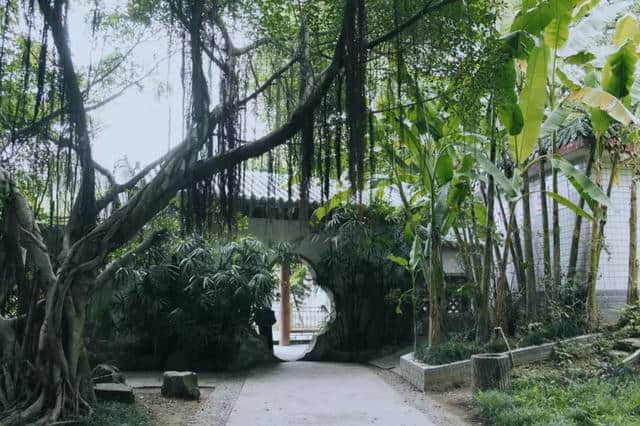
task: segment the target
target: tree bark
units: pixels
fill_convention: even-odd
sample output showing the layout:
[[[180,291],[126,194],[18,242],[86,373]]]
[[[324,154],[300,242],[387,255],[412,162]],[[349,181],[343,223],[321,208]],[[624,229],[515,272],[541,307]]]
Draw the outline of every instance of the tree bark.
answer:
[[[547,199],[546,176],[545,168],[546,166],[546,161],[542,158],[539,164],[540,164],[539,176],[540,194],[540,203],[542,219],[543,252],[543,266],[544,276],[543,280],[545,284],[545,291],[547,282],[551,279],[551,256],[549,228],[549,219]],[[540,155],[545,155],[541,150]]]
[[[553,264],[553,278],[551,282],[551,295],[547,295],[547,297],[555,298],[557,295],[557,289],[561,286],[562,274],[560,244],[560,231],[559,208],[558,202],[554,199],[552,202],[552,218],[553,254],[552,258]],[[552,189],[554,193],[558,194],[559,189],[558,182],[558,170],[552,165]],[[557,136],[555,132],[553,134],[553,154],[557,154]]]
[[[630,208],[629,231],[629,273],[627,295],[627,304],[631,305],[638,302],[638,267],[637,244],[637,218],[638,214],[637,203],[637,174],[635,170],[632,172],[630,194]]]
[[[280,307],[280,340],[279,345],[286,346],[290,345],[291,317],[290,294],[291,296],[290,279],[290,268],[288,262],[284,262],[281,264],[280,283],[280,298],[281,302]]]
[[[607,222],[607,205],[602,205],[597,207],[593,230],[595,234],[592,238],[591,254],[589,267],[587,301],[587,315],[590,326],[595,329],[598,325],[597,292],[597,285],[601,252],[604,244],[605,237],[604,233]],[[618,155],[614,153],[611,168],[606,194],[609,199],[611,195],[614,181],[617,173]],[[596,184],[600,187],[602,176],[602,164],[600,158],[596,162]]]
[[[489,175],[487,195],[487,203],[486,226],[485,233],[486,233],[484,250],[482,276],[480,294],[476,340],[480,342],[485,342],[489,340],[490,334],[490,290],[491,271],[493,266],[492,251],[493,247],[494,217],[494,211],[495,183],[492,175]],[[496,158],[496,141],[494,136],[491,141],[490,152],[490,162],[495,163]],[[493,125],[493,111],[491,121]]]
[[[567,283],[572,284],[575,279],[581,234],[582,220],[582,216],[576,214],[574,225],[568,265],[567,270]],[[595,156],[595,143],[591,143],[590,152],[585,175],[586,174],[590,179],[592,172]],[[585,204],[585,199],[581,197],[578,204],[580,208],[584,208]]]
[[[473,377],[472,386],[474,391],[485,390],[498,390],[503,391],[508,390],[511,386],[511,373],[512,367],[511,360],[508,354],[503,353],[499,354],[477,354],[471,356],[472,372]]]
[[[528,322],[535,322],[537,318],[537,288],[533,248],[530,205],[529,200],[529,180],[528,173],[524,173],[523,178],[524,191],[522,199],[523,203],[524,229],[525,263],[526,262],[525,268],[527,285],[526,290],[526,314]]]

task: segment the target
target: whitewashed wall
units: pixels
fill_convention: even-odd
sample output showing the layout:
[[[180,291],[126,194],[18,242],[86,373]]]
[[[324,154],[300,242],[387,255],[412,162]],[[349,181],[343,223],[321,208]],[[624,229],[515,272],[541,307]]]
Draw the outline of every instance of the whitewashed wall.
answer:
[[[631,176],[629,169],[619,168],[618,179],[614,183],[611,197],[614,207],[608,211],[605,233],[605,244],[601,256],[598,283],[598,296],[600,308],[605,319],[612,320],[625,302],[628,274],[630,184]],[[535,171],[530,182],[530,202],[536,275],[540,292],[542,291],[544,271],[543,264],[543,254],[542,215],[541,210],[539,172]],[[563,276],[566,276],[575,219],[575,215],[569,208],[559,205],[560,231],[560,251]],[[591,228],[591,221],[583,220],[577,269],[577,277],[585,278],[588,263]],[[558,192],[576,204],[580,201],[578,194],[568,180],[560,172],[558,182]],[[575,155],[573,161],[575,166],[585,172],[587,151],[583,150]],[[547,197],[550,232],[550,243],[553,247],[552,228],[552,200]],[[522,236],[523,218],[522,211],[522,201],[515,208]],[[607,186],[610,174],[610,166],[606,163],[603,172],[603,188]],[[508,272],[513,288],[517,287],[514,268],[511,263]],[[552,179],[550,173],[546,173],[546,190],[552,191]],[[497,209],[497,220],[499,229],[505,230],[502,217]],[[587,205],[584,210],[590,211]]]

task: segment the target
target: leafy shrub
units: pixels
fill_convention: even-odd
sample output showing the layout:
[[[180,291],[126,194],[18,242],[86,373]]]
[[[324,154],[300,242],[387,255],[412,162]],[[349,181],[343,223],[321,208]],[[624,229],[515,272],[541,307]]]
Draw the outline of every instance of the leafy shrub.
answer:
[[[148,420],[140,405],[117,402],[105,401],[100,401],[93,405],[94,410],[92,415],[88,420],[78,423],[82,426],[101,426],[124,425],[130,425],[143,426],[148,424]]]
[[[165,244],[152,258],[138,259],[135,264],[119,270],[116,276],[117,283],[121,289],[115,296],[115,313],[116,337],[134,336],[142,352],[153,354],[156,360],[163,360],[171,353],[184,352],[188,362],[195,360],[209,360],[222,366],[231,360],[238,348],[240,336],[252,330],[253,316],[258,309],[270,306],[277,280],[271,272],[275,254],[254,239],[246,239],[222,245],[195,236]]]
[[[640,424],[640,377],[637,370],[631,371],[627,368],[618,368],[606,363],[606,348],[611,346],[610,342],[605,337],[592,345],[566,344],[557,347],[555,358],[546,362],[520,367],[515,370],[511,389],[505,392],[492,391],[477,393],[475,400],[475,408],[486,424],[497,425],[635,425]]]
[[[635,304],[626,306],[621,313],[617,324],[617,328],[624,334],[628,336],[636,336],[640,335],[640,302]]]
[[[436,365],[449,363],[469,359],[472,355],[480,353],[488,353],[503,352],[507,350],[506,346],[501,341],[495,341],[484,344],[466,341],[457,342],[453,341],[449,341],[444,343],[430,347],[419,347],[417,353],[416,357],[426,364]]]

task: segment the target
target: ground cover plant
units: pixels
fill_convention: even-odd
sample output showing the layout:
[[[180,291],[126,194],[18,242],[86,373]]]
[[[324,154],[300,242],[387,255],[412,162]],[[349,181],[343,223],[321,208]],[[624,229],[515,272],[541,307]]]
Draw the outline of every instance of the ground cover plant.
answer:
[[[94,410],[90,417],[87,420],[77,423],[81,426],[111,426],[115,425],[140,426],[146,426],[148,422],[147,418],[139,403],[132,404],[108,401],[100,401],[95,405]]]
[[[475,406],[478,414],[486,424],[497,425],[633,425],[640,424],[640,367],[636,364],[621,365],[623,356],[615,350],[617,340],[631,336],[640,336],[632,318],[638,319],[638,307],[634,306],[626,311],[616,330],[608,331],[592,343],[567,343],[558,345],[554,350],[554,355],[550,360],[519,367],[514,370],[512,389],[504,392],[496,391],[479,392],[475,397]]]

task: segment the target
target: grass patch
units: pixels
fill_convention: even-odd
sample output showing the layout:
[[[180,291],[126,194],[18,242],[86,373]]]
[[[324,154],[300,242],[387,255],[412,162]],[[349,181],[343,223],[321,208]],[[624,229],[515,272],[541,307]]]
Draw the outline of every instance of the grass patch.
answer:
[[[118,402],[106,401],[99,401],[93,406],[94,411],[92,417],[81,423],[82,426],[111,426],[115,425],[124,426],[141,426],[148,425],[148,420],[140,404],[130,404]]]
[[[487,391],[478,393],[475,398],[475,406],[478,413],[487,424],[516,426],[523,425],[640,425],[640,372],[637,367],[632,369],[611,364],[607,354],[611,342],[603,339],[592,345],[566,344],[559,347],[554,358],[548,361],[521,367],[514,370],[513,385],[509,392]]]

